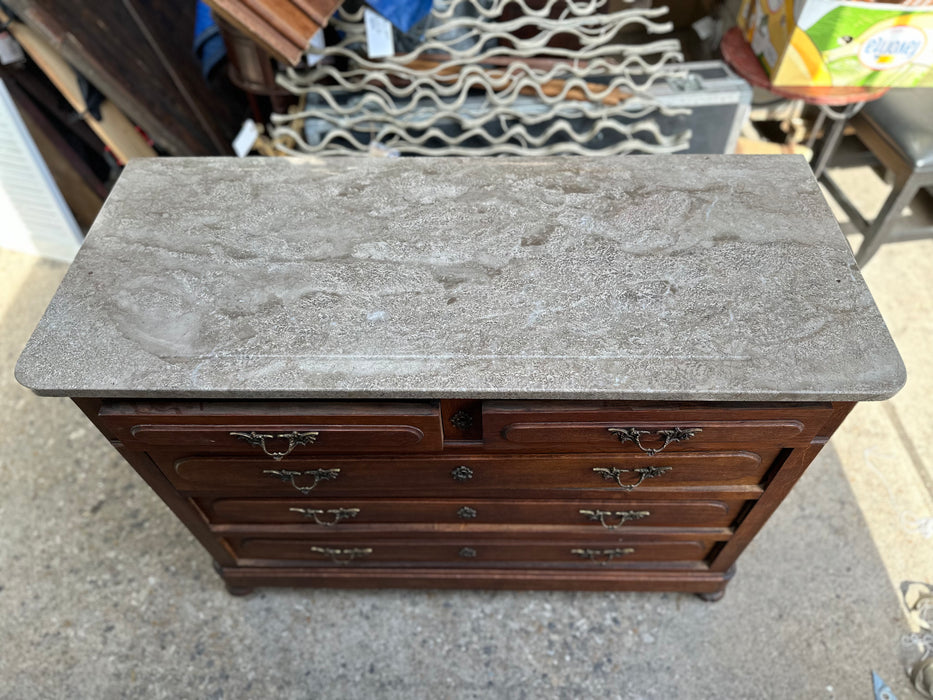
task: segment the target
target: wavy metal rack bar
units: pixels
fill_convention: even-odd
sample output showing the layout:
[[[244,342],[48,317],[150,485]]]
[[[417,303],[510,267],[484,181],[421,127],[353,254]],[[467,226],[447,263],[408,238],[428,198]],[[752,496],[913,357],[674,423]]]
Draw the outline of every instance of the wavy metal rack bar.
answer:
[[[671,23],[655,21],[667,8],[634,8],[602,13],[608,0],[568,1],[558,18],[549,17],[556,0],[539,9],[530,8],[524,0],[452,0],[435,4],[416,50],[379,60],[368,59],[362,11],[340,10],[330,23],[341,33],[342,41],[316,53],[322,59],[309,69],[285,68],[276,82],[303,99],[301,107],[290,114],[272,114],[270,135],[277,150],[288,154],[349,155],[390,149],[401,155],[516,155],[670,153],[689,147],[690,130],[666,134],[652,115],[689,115],[690,109],[662,107],[650,92],[657,81],[684,75],[679,41],[665,38],[640,44],[612,43],[622,31],[641,27],[649,36],[671,31]],[[581,46],[576,51],[547,45],[558,35],[571,35]],[[496,22],[507,8],[519,10],[519,18]],[[531,28],[537,32],[530,38],[520,38],[514,33]],[[334,63],[348,64],[340,71]]]

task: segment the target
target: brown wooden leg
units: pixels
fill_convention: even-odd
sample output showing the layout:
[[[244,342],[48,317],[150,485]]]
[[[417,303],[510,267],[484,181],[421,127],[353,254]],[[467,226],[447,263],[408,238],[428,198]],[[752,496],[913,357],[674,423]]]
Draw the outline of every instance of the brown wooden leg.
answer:
[[[240,586],[232,584],[226,581],[223,575],[223,570],[221,565],[217,562],[213,560],[212,564],[215,571],[221,578],[224,582],[225,588],[230,595],[237,596],[239,597],[249,595],[254,592],[254,588],[247,586]]]
[[[225,583],[225,587],[227,591],[230,595],[240,597],[249,595],[253,593],[255,589],[251,587],[237,586]]]
[[[726,590],[728,584],[734,576],[736,569],[734,564],[725,573],[723,582],[719,590],[712,592],[708,592],[696,593],[695,595],[705,602],[716,602],[720,600],[724,597]]]

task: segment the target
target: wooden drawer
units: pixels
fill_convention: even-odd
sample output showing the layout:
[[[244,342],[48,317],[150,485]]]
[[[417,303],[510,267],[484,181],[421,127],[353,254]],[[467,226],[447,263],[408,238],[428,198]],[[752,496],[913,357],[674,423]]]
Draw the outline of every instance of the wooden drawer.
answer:
[[[516,497],[518,490],[523,497],[571,497],[579,491],[622,496],[664,488],[757,485],[777,452],[771,454],[762,455],[746,452],[674,453],[657,457],[642,455],[580,455],[504,457],[478,455],[396,459],[370,458],[268,461],[236,457],[193,457],[159,462],[163,471],[180,491],[189,494],[261,496],[265,495],[322,497],[416,495],[422,497]]]
[[[426,523],[455,524],[468,528],[488,524],[576,525],[613,531],[647,527],[722,528],[731,526],[747,500],[741,497],[668,501],[634,500],[620,505],[619,501],[593,499],[545,500],[467,499],[453,500],[431,499],[352,499],[336,501],[297,499],[236,499],[200,500],[198,504],[213,524],[278,524],[301,523],[315,530],[349,530],[370,524]]]
[[[492,566],[512,567],[518,565],[591,568],[628,567],[641,564],[663,568],[677,562],[689,563],[702,562],[716,544],[712,541],[643,539],[624,543],[589,539],[566,539],[554,541],[536,541],[489,539],[474,539],[467,537],[399,540],[359,537],[344,537],[286,539],[266,537],[227,537],[240,565],[260,565],[272,561],[305,566],[329,566],[367,567],[408,565],[449,567]]]
[[[677,405],[645,408],[637,404],[614,404],[610,402],[576,402],[488,401],[483,405],[483,438],[486,449],[532,452],[607,452],[657,455],[683,451],[728,450],[772,445],[785,446],[809,443],[831,412],[831,406],[822,404],[796,404],[786,408],[700,408]]]
[[[129,402],[109,401],[100,408],[100,421],[124,444],[153,452],[176,456],[211,453],[254,455],[271,463],[301,456],[338,453],[409,452],[441,451],[442,443],[439,402],[342,402],[288,401],[264,402]]]

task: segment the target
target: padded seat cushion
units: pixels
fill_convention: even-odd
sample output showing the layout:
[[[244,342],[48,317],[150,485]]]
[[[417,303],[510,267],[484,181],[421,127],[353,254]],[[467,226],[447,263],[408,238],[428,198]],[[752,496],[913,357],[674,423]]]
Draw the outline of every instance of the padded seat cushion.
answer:
[[[933,89],[925,88],[891,89],[884,97],[865,105],[859,115],[859,121],[864,122],[873,129],[908,163],[913,163],[914,170],[933,170]]]

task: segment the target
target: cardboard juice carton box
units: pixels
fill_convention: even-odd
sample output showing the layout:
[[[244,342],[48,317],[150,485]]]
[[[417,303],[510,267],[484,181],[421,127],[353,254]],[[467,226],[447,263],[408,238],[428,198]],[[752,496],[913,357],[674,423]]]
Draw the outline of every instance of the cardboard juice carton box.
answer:
[[[933,87],[933,0],[907,0],[903,3],[868,2],[860,0],[743,0],[738,22],[754,52],[767,70],[774,85],[789,86],[868,86]]]

